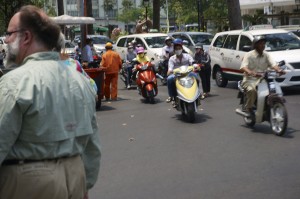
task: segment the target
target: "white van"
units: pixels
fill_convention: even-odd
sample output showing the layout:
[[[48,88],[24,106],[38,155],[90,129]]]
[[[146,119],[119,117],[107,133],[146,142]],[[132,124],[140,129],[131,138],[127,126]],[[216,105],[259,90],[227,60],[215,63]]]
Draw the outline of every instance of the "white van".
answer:
[[[209,52],[211,57],[212,74],[212,78],[215,79],[216,83],[219,87],[225,87],[229,81],[233,81],[242,80],[243,74],[240,70],[241,63],[246,52],[251,50],[253,37],[260,35],[264,35],[267,41],[265,50],[269,52],[273,59],[278,62],[284,60],[288,67],[286,75],[281,76],[276,79],[279,83],[281,87],[284,87],[300,85],[300,39],[291,32],[281,29],[273,29],[270,27],[259,25],[261,26],[253,26],[246,30],[237,30],[217,33],[214,38],[209,48]]]

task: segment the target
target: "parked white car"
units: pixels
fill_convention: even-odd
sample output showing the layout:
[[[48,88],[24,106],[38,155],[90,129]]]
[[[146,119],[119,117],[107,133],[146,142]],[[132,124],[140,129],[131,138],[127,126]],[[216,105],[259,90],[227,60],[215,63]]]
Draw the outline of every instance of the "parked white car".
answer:
[[[276,79],[280,86],[284,87],[300,85],[300,40],[297,36],[290,32],[282,29],[272,29],[262,26],[254,26],[247,30],[237,30],[217,33],[214,38],[210,46],[209,51],[211,58],[212,74],[212,78],[215,79],[216,83],[219,87],[225,87],[229,81],[233,81],[242,80],[243,74],[240,70],[241,63],[246,52],[252,49],[252,41],[255,36],[264,35],[267,41],[265,50],[272,56],[274,60],[278,62],[284,60],[288,68],[286,74]]]

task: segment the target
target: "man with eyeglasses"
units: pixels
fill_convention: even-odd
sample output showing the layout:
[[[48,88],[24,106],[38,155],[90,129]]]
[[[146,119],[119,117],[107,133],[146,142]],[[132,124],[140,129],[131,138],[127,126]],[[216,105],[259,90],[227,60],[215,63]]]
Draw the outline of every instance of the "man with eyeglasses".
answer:
[[[34,6],[23,6],[11,19],[8,26],[5,41],[7,45],[7,63],[12,64],[17,64],[19,67],[2,76],[0,80],[0,198],[19,199],[28,198],[35,199],[72,198],[81,199],[87,196],[87,191],[95,184],[98,174],[101,155],[100,151],[99,136],[95,110],[95,92],[87,79],[81,74],[67,66],[60,60],[59,53],[53,50],[59,40],[60,28],[43,11]]]

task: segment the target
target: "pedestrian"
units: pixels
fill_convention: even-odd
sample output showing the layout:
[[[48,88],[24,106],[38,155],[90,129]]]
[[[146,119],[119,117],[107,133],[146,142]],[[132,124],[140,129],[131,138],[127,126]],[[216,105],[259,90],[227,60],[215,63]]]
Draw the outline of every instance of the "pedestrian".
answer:
[[[111,49],[113,48],[112,43],[108,42],[107,42],[105,46],[106,51],[102,56],[102,60],[100,64],[100,68],[102,68],[105,72],[104,94],[106,101],[111,100],[116,101],[117,99],[118,79],[118,75],[120,70],[122,66],[122,60],[120,56],[117,52],[116,52]]]
[[[81,64],[81,60],[82,48],[81,41],[78,41],[77,45],[74,50],[75,56],[74,54],[74,59],[79,61]]]
[[[91,68],[93,63],[93,53],[92,48],[93,44],[91,39],[87,38],[89,39],[86,39],[86,44],[83,49],[82,52],[82,62],[85,66],[83,67],[86,67]]]
[[[84,70],[82,66],[78,60],[68,57],[70,56],[66,53],[65,52],[65,37],[63,33],[60,33],[60,34],[57,45],[55,46],[54,51],[56,51],[60,53],[60,58],[64,63],[66,65],[77,71],[86,77],[89,82],[94,89],[96,93],[99,91],[95,82]],[[98,100],[98,96],[96,94],[96,101]]]
[[[194,59],[196,62],[197,63],[202,65],[200,70],[199,73],[201,80],[201,81],[203,92],[201,96],[201,99],[203,99],[209,96],[211,87],[210,80],[211,74],[211,70],[210,57],[208,53],[204,51],[203,46],[201,45],[197,46],[195,46],[195,52]]]
[[[60,28],[42,10],[34,6],[28,5],[21,8],[11,19],[8,26],[5,41],[7,45],[7,62],[20,66],[0,78],[0,198],[19,199],[27,198],[34,199],[72,198],[77,199],[87,198],[87,191],[92,188],[96,181],[98,176],[100,161],[99,135],[95,110],[95,92],[85,77],[76,71],[62,64],[58,52],[52,51],[59,40]]]

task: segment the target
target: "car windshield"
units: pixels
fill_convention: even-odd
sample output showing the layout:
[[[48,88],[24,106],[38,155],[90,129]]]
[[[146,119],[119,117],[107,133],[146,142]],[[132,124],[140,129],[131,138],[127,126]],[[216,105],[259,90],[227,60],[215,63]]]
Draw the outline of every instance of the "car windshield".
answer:
[[[278,51],[296,49],[300,49],[300,40],[298,37],[291,33],[278,33],[276,34],[268,34],[263,36],[265,36],[267,41],[265,50],[268,51]]]
[[[162,48],[165,44],[165,38],[168,36],[157,36],[153,37],[146,37],[144,38],[146,42],[150,49],[151,48]]]
[[[212,41],[213,37],[212,35],[200,34],[191,34],[190,36],[195,44],[196,45],[210,45],[211,41]]]
[[[108,42],[112,42],[109,38],[103,37],[92,37],[93,43],[96,44],[106,44]]]

